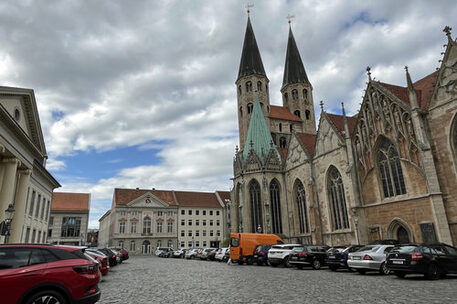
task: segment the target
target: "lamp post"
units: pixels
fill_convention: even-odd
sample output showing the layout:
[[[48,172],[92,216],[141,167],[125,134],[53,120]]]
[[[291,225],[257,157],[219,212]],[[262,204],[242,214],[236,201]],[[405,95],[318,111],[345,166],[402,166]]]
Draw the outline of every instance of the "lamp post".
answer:
[[[8,236],[10,235],[10,225],[15,211],[12,204],[9,204],[8,208],[5,211],[5,220],[0,223],[0,235],[3,235],[4,237],[4,243],[6,244],[8,240]]]

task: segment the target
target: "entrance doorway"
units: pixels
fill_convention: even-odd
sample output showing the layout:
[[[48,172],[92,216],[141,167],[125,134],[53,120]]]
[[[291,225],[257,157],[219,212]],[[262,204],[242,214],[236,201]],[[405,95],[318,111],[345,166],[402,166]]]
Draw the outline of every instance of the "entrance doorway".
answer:
[[[146,240],[142,244],[142,254],[145,255],[150,255],[151,253],[151,247],[150,242]]]
[[[397,239],[400,244],[410,243],[409,235],[406,229],[402,226],[399,226],[397,230]]]

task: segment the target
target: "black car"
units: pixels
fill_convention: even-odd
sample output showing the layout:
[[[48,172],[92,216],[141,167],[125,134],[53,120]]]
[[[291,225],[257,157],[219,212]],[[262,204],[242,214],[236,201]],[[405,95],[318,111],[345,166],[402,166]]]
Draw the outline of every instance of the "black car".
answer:
[[[255,263],[259,266],[266,265],[268,264],[268,250],[272,247],[271,243],[270,245],[259,245],[255,248],[254,253],[253,259],[253,263]]]
[[[327,263],[327,254],[326,252],[329,247],[328,246],[308,245],[303,245],[305,246],[295,247],[289,255],[289,264],[301,270],[305,266],[310,266],[315,270],[319,269]]]
[[[347,262],[349,253],[355,252],[356,251],[365,246],[361,245],[349,245],[347,246],[339,246],[333,247],[327,250],[327,265],[329,266],[330,270],[335,271],[338,269],[347,269],[351,272],[353,270],[348,267]]]
[[[434,280],[448,273],[457,273],[457,248],[441,243],[439,244],[404,244],[395,246],[387,257],[387,268],[391,271],[398,277],[403,278],[407,274],[424,274],[426,278]]]
[[[213,261],[215,260],[215,256],[218,249],[215,249],[211,251],[207,254],[207,260]]]
[[[107,248],[98,248],[96,249],[100,251],[103,253],[108,257],[109,261],[109,265],[110,267],[115,266],[119,263],[117,263],[117,258],[116,253],[114,253],[111,249]]]

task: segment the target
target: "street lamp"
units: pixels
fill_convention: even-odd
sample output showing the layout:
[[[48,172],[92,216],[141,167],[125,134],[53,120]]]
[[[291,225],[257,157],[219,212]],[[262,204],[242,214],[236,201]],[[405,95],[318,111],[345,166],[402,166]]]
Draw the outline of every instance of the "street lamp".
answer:
[[[10,234],[10,225],[15,211],[12,204],[9,204],[8,208],[5,211],[5,220],[0,223],[0,235],[6,236],[5,237],[4,242],[6,245],[8,237]]]
[[[262,226],[261,228],[260,223],[257,228],[257,232],[260,233],[262,232]]]

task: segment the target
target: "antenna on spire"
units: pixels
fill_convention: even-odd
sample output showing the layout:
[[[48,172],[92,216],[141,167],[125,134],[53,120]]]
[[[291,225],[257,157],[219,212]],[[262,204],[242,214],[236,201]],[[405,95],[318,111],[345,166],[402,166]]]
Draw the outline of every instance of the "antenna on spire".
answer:
[[[369,66],[368,65],[366,69],[369,81],[373,80],[371,78],[371,67]]]
[[[289,26],[291,23],[293,18],[295,18],[295,16],[293,15],[288,14],[286,18],[288,19]]]
[[[254,5],[254,4],[247,3],[246,7],[247,11],[248,16],[249,15],[251,11],[250,9],[255,6]]]

